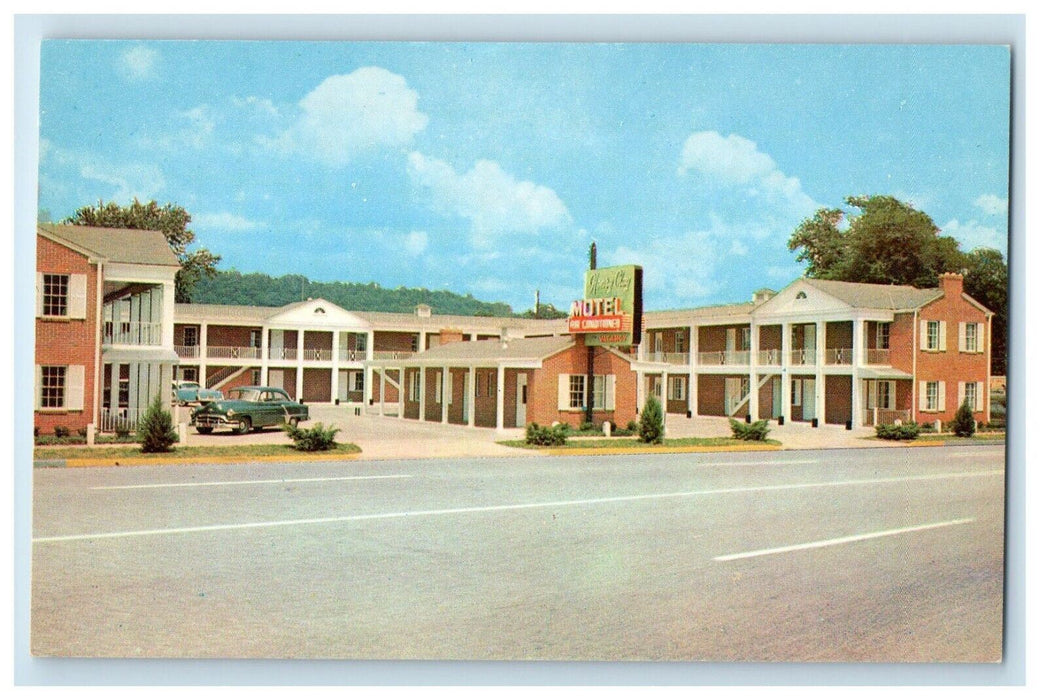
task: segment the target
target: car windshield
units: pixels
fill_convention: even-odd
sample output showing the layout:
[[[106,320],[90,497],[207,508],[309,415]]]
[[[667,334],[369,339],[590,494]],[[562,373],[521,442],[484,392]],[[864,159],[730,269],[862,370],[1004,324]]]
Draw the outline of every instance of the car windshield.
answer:
[[[236,400],[251,401],[259,401],[260,397],[260,391],[257,389],[234,389],[229,392],[229,398]]]
[[[199,388],[199,384],[195,382],[183,382],[180,384],[180,388],[187,389],[195,389]]]

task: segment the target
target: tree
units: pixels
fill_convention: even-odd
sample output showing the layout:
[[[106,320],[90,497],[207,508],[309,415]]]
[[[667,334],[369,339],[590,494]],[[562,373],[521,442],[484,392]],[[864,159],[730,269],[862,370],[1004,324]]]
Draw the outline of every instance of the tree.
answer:
[[[204,277],[215,277],[216,267],[221,258],[204,248],[189,253],[188,246],[195,241],[195,234],[187,227],[192,218],[184,208],[168,203],[160,207],[155,200],[142,204],[136,197],[130,206],[122,207],[114,202],[104,203],[100,200],[97,207],[89,206],[78,209],[74,215],[66,219],[64,223],[78,225],[128,229],[161,231],[182,265],[175,279],[175,301],[181,303],[191,302],[194,285]]]
[[[177,442],[178,436],[174,428],[171,414],[163,408],[162,395],[158,393],[143,416],[137,430],[137,440],[142,444],[142,453],[157,453],[169,451],[172,445]]]
[[[962,252],[957,241],[951,237],[939,235],[939,229],[927,214],[888,195],[846,197],[845,203],[859,212],[847,217],[842,209],[820,209],[796,228],[788,242],[790,251],[800,251],[796,260],[806,264],[805,275],[812,278],[933,288],[938,285],[938,275],[944,272],[959,272],[965,275],[964,291],[994,313],[992,325],[992,372],[1005,375],[1007,363],[1007,267],[1001,252],[991,249],[977,249],[969,253]]]
[[[639,437],[641,442],[653,444],[662,444],[665,430],[663,413],[661,403],[658,397],[652,395],[647,400],[641,413],[639,431]]]
[[[961,437],[969,437],[973,435],[976,429],[976,423],[971,408],[965,399],[958,409],[954,417],[953,426],[953,431],[956,436]]]

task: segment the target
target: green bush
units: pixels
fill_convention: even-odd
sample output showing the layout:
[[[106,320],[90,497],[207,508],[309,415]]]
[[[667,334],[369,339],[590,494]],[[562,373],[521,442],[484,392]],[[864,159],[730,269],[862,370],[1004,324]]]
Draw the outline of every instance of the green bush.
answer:
[[[971,409],[966,399],[958,409],[953,419],[952,432],[959,437],[970,437],[976,432],[976,423]]]
[[[54,436],[57,438],[67,438],[70,434],[69,428],[62,426],[55,426],[54,431]]]
[[[625,431],[630,434],[636,434],[639,429],[637,422],[630,420],[626,426]]]
[[[283,428],[293,442],[294,449],[301,451],[323,451],[335,448],[337,444],[334,437],[341,430],[332,426],[328,426],[318,423],[311,428],[306,429],[284,424]]]
[[[597,430],[595,426],[592,422],[584,421],[579,425],[578,432],[593,432]]]
[[[537,423],[530,423],[527,427],[525,437],[525,443],[540,446],[561,446],[566,444],[566,440],[568,433],[568,426],[564,424],[548,427],[539,426]]]
[[[729,419],[731,429],[734,439],[752,441],[765,441],[770,431],[767,420],[762,420],[749,424],[733,419]]]
[[[141,444],[143,453],[151,453],[168,452],[173,444],[177,442],[178,438],[171,415],[168,411],[164,410],[161,395],[157,394],[139,423],[137,434],[137,441]]]
[[[914,422],[909,422],[898,425],[877,425],[875,430],[878,438],[890,440],[915,440],[918,436],[920,432],[919,426]]]
[[[640,417],[639,435],[640,441],[649,444],[662,444],[665,432],[664,418],[660,401],[656,396],[652,396],[647,399]]]

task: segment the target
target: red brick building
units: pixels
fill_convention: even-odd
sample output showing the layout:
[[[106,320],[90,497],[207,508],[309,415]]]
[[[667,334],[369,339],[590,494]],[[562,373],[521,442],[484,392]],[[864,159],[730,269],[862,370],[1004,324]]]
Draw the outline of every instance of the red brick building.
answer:
[[[162,233],[50,224],[39,224],[37,230],[34,412],[34,426],[43,434],[54,433],[56,428],[83,430],[92,424],[101,430],[114,428],[117,423],[131,427],[155,394],[168,398],[176,357],[173,350],[174,276],[180,266]]]

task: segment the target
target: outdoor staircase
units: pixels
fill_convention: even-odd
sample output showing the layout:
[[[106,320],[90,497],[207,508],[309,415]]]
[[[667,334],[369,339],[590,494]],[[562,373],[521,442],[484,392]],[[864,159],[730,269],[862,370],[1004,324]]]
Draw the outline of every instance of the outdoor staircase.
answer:
[[[211,376],[207,380],[207,388],[219,390],[229,382],[251,369],[250,367],[237,367],[236,366],[223,368]]]

